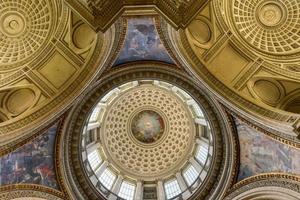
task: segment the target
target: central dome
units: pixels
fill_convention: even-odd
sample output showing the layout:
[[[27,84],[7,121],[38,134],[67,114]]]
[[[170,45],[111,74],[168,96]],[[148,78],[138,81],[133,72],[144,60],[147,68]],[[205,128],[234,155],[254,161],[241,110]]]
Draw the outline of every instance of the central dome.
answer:
[[[194,191],[204,183],[210,169],[214,153],[214,144],[210,124],[206,118],[200,104],[189,94],[182,89],[170,83],[158,80],[149,80],[134,80],[120,85],[109,90],[95,102],[93,108],[87,118],[82,133],[82,159],[90,180],[97,189],[104,195],[118,197],[128,200],[139,199],[143,196],[147,196],[151,193],[155,194],[154,199],[171,199],[177,196],[186,198],[192,195],[192,191]]]
[[[163,118],[156,112],[151,110],[144,110],[135,115],[135,116],[132,121],[131,126],[132,133],[135,138],[139,141],[147,144],[156,142],[157,141],[161,138],[164,132],[165,127]]]
[[[173,91],[163,87],[159,82],[152,83],[145,81],[129,88],[119,88],[114,92],[107,94],[112,96],[104,97],[113,100],[107,101],[106,109],[103,113],[103,117],[100,138],[102,142],[104,151],[114,165],[121,171],[125,172],[133,177],[142,177],[146,180],[153,180],[169,173],[171,168],[174,170],[183,164],[192,152],[194,146],[193,141],[196,131],[192,113],[185,101],[177,94]]]

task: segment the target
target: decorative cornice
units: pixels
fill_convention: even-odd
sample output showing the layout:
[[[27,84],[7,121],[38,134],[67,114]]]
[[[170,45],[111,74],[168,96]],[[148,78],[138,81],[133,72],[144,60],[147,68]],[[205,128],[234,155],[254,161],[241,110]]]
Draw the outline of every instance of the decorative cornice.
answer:
[[[150,0],[146,1],[136,0],[126,0],[122,1],[116,0],[102,0],[92,1],[88,0],[84,2],[80,0],[65,0],[66,3],[75,11],[82,16],[89,25],[96,31],[100,31],[104,32],[106,30],[115,22],[118,17],[128,10],[132,10],[133,7],[135,11],[138,10],[142,13],[146,14],[150,12],[148,11],[151,9],[163,15],[176,29],[181,28],[185,28],[194,17],[208,1],[206,0],[173,1],[169,0]]]
[[[121,17],[118,21],[117,20],[115,26],[118,27],[119,27],[116,36],[115,40],[119,42],[113,46],[112,49],[113,49],[108,60],[108,64],[106,65],[107,67],[104,73],[110,70],[112,67],[114,63],[117,59],[123,46],[124,46],[126,34],[127,34],[127,28],[128,28],[127,24],[127,20],[125,17]]]
[[[274,187],[285,188],[291,190],[300,194],[300,177],[295,175],[283,173],[267,173],[265,174],[261,174],[250,177],[243,180],[234,185],[228,192],[226,198],[225,196],[225,200],[230,200],[248,191],[256,188],[260,188],[262,189],[265,187],[273,186]]]
[[[229,123],[228,123],[231,129],[234,134],[233,134],[235,145],[234,144],[235,148],[234,147],[236,157],[235,161],[236,162],[232,165],[236,167],[234,167],[234,176],[232,176],[232,182],[231,187],[237,182],[238,178],[239,171],[240,167],[240,146],[239,141],[237,128],[235,124],[234,117],[221,105],[223,108],[225,113],[226,113]]]
[[[12,185],[1,186],[0,189],[0,199],[6,199],[6,200],[18,198],[27,197],[37,197],[49,199],[53,199],[57,200],[59,199],[63,200],[65,199],[65,195],[61,192],[48,187],[32,184],[14,184]],[[48,196],[49,198],[46,197]]]

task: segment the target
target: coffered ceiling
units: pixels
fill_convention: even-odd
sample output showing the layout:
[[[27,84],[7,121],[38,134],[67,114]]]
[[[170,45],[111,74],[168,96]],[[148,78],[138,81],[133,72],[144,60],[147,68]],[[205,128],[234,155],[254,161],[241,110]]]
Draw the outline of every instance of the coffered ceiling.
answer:
[[[0,116],[1,120],[0,129],[0,141],[3,144],[19,137],[24,136],[24,132],[43,125],[45,121],[55,117],[59,113],[66,109],[80,92],[94,78],[94,74],[105,61],[108,55],[108,51],[114,36],[114,28],[109,29],[105,34],[101,33],[97,34],[76,14],[69,9],[63,2],[58,0],[22,1],[7,0],[0,3],[0,44],[0,99],[1,103],[0,108]]]
[[[186,28],[178,31],[171,28],[165,30],[166,38],[171,38],[169,44],[173,46],[178,55],[183,55],[184,60],[195,75],[199,77],[212,88],[213,93],[217,92],[220,97],[232,103],[246,115],[250,114],[265,123],[273,124],[278,130],[287,129],[296,131],[299,123],[300,69],[299,25],[300,15],[299,9],[300,5],[299,1],[272,1],[256,0],[251,2],[234,0],[226,1],[217,0],[209,2]],[[276,122],[280,121],[280,127]]]

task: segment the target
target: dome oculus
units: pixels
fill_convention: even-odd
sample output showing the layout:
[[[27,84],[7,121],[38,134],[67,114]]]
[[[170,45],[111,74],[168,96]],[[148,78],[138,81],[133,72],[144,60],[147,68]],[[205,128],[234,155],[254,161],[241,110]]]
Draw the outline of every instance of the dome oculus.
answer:
[[[144,110],[135,115],[135,116],[132,121],[132,123],[131,127],[133,136],[139,141],[147,144],[148,143],[153,143],[159,140],[162,136],[164,132],[165,128],[164,121],[162,117],[156,112],[151,110]]]

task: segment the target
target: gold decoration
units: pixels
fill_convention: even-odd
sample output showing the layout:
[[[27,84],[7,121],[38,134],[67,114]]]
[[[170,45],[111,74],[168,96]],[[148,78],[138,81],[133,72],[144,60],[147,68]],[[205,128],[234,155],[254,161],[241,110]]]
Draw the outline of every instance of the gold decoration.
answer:
[[[178,168],[189,154],[194,146],[192,141],[195,134],[195,127],[193,123],[192,114],[187,108],[183,101],[169,91],[156,86],[144,84],[137,87],[126,92],[121,96],[116,97],[114,102],[109,105],[105,115],[104,120],[100,123],[104,124],[101,130],[102,134],[100,135],[106,155],[110,155],[113,163],[123,171],[129,173],[132,177],[148,179],[158,178],[171,171],[170,169]],[[158,140],[151,142],[143,142],[136,138],[132,131],[132,124],[134,124],[136,116],[145,111],[155,112],[161,118],[164,127],[163,133]]]
[[[40,48],[44,48],[46,43],[48,43],[50,39],[50,35],[54,28],[55,24],[53,24],[54,12],[52,8],[54,5],[54,1],[44,0],[37,1],[25,0],[20,1],[10,0],[3,0],[0,4],[0,65],[20,65],[20,62],[28,62],[33,59],[34,54],[40,51]]]
[[[241,36],[248,44],[260,51],[267,54],[282,55],[300,53],[300,37],[298,33],[300,20],[299,16],[300,12],[300,2],[297,0],[284,0],[280,1],[270,0],[255,0],[250,2],[245,0],[234,0],[232,3],[232,17],[234,25]]]

